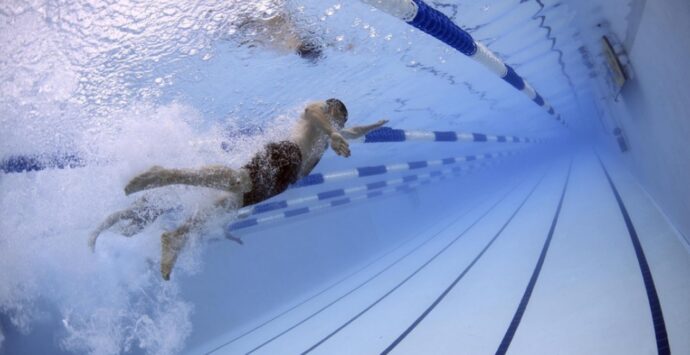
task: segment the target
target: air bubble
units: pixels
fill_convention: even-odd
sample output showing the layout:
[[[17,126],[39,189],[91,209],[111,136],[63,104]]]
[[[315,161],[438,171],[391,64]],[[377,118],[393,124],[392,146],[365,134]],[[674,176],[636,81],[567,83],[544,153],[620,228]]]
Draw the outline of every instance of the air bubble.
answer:
[[[195,20],[189,17],[185,17],[181,19],[178,24],[178,27],[182,29],[187,29],[191,28],[194,24]]]
[[[177,7],[171,6],[163,9],[162,12],[164,15],[171,16],[175,15],[178,11]]]

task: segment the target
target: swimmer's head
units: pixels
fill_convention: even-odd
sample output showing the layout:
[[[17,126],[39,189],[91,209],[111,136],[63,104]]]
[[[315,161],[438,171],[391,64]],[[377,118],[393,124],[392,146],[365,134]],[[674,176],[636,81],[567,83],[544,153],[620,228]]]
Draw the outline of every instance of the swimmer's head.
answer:
[[[344,127],[348,117],[348,112],[346,107],[343,102],[338,99],[332,98],[326,100],[327,109],[329,114],[333,120],[340,128]]]
[[[323,53],[321,45],[311,41],[305,40],[297,47],[296,52],[301,58],[314,62],[318,60],[322,57]]]

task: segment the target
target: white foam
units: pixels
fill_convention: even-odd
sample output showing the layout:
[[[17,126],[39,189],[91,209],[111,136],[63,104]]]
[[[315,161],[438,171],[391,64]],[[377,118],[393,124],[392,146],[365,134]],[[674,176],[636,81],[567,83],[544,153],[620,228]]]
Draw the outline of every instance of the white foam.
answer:
[[[176,276],[200,272],[202,245],[194,238],[180,258],[171,282],[162,282],[159,272],[160,249],[159,240],[165,221],[159,221],[131,239],[107,231],[99,238],[95,255],[88,250],[87,241],[89,233],[111,212],[127,207],[136,197],[126,197],[122,190],[124,183],[137,172],[154,164],[169,166],[195,166],[224,159],[238,164],[248,158],[242,154],[228,155],[219,148],[217,152],[195,152],[186,145],[176,143],[216,135],[215,130],[196,131],[201,116],[188,106],[174,103],[159,107],[141,105],[114,115],[108,126],[90,136],[85,135],[81,143],[90,160],[100,162],[83,168],[4,175],[0,181],[1,198],[0,241],[0,309],[20,331],[27,333],[42,311],[37,305],[38,300],[45,301],[59,311],[66,336],[59,342],[66,350],[94,354],[115,354],[139,347],[152,354],[168,354],[180,351],[192,329],[190,317],[194,307],[181,297],[174,280]],[[183,212],[169,222],[177,226],[183,218],[210,204],[219,193],[209,189],[176,187],[157,189],[152,195],[157,204],[165,206],[183,205]]]

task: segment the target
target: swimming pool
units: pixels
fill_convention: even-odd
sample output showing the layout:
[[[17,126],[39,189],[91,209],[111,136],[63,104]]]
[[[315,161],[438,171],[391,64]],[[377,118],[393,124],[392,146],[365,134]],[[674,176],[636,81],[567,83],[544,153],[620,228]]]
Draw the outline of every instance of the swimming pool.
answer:
[[[640,119],[627,122],[619,99],[643,102],[644,94],[613,90],[598,38],[662,23],[637,1],[589,2],[527,1],[427,2],[504,60],[548,102],[561,119],[480,64],[415,27],[361,2],[283,1],[232,1],[94,2],[4,2],[0,6],[1,96],[0,354],[177,354],[359,354],[382,353],[419,354],[633,354],[689,352],[690,321],[690,249],[684,236],[687,191],[676,182],[671,192],[660,188],[664,180],[648,172],[653,160],[641,146]],[[172,186],[154,192],[159,203],[177,207],[132,239],[106,231],[93,254],[87,246],[88,236],[109,213],[126,207],[135,199],[121,193],[129,178],[153,165],[184,168],[220,163],[239,169],[266,143],[283,139],[308,102],[332,97],[346,102],[352,126],[388,119],[387,127],[351,144],[352,156],[346,159],[328,151],[310,176],[267,202],[219,219],[188,243],[169,282],[162,281],[159,271],[161,233],[204,206],[213,195],[210,189]],[[623,126],[633,153],[621,153],[611,130]],[[315,56],[301,54],[291,43],[297,38],[319,48]],[[632,82],[645,82],[645,71],[637,67]],[[226,229],[245,243],[241,245],[223,238]],[[675,177],[687,175],[684,163],[679,163]]]

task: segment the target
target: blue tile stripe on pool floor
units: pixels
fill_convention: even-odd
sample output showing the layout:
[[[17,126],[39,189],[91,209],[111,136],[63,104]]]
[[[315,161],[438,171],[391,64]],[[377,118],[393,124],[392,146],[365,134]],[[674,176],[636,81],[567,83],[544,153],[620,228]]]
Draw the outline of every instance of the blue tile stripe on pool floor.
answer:
[[[503,232],[541,184],[546,174],[544,174],[527,195],[518,207],[499,230],[474,259],[453,281],[436,299],[409,327],[384,350],[381,354],[388,354],[408,336],[433,310],[471,269],[501,235]]]
[[[453,222],[424,242],[394,261],[383,269],[372,276],[357,286],[346,293],[302,320],[247,352],[248,355],[260,349],[304,323],[348,296],[373,280],[406,258],[424,245],[440,235],[442,231],[458,221],[463,216],[460,216]],[[492,211],[495,207],[499,205],[509,196],[511,192],[515,190],[517,186],[511,189],[496,202],[481,216],[470,225],[466,230],[470,229]],[[452,245],[462,234],[460,236],[456,237],[454,241],[450,241]],[[451,245],[449,244],[446,248],[442,249],[444,250]]]
[[[496,352],[497,355],[501,355],[506,353],[521,321],[537,281],[542,268],[558,221],[569,182],[572,166],[572,161],[571,161],[557,209],[555,213],[546,239],[539,258],[523,296],[509,326]]]
[[[657,347],[657,351],[659,355],[669,355],[671,354],[665,322],[660,302],[651,271],[635,228],[625,205],[605,165],[598,155],[600,164],[605,174],[617,201],[619,207],[624,218],[629,235],[634,248],[642,275],[649,303]]]

